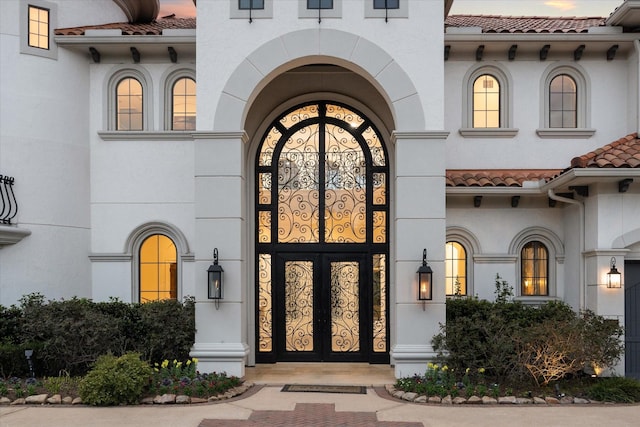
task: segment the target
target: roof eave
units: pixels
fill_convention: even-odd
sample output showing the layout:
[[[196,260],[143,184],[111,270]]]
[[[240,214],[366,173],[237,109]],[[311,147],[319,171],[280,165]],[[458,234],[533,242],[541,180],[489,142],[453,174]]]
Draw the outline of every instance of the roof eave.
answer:
[[[640,0],[626,0],[606,19],[605,24],[609,26],[636,27],[640,26]]]
[[[567,188],[570,186],[579,186],[592,184],[598,182],[614,182],[622,179],[640,177],[640,168],[574,168],[565,172],[556,178],[548,182],[541,186],[541,190],[545,192],[550,189],[554,190]]]
[[[538,33],[508,33],[504,32],[500,33],[445,33],[444,38],[445,43],[458,42],[503,42],[507,41],[522,42],[546,42],[550,41],[559,42],[565,41],[572,42],[576,41],[587,42],[626,42],[631,43],[638,38],[638,34],[620,33],[607,34],[597,33],[546,33],[542,32]]]
[[[494,196],[503,195],[539,195],[543,193],[540,186],[531,187],[517,186],[519,187],[493,186],[484,187],[480,186],[460,186],[458,187],[446,187],[446,195],[456,196],[459,195],[489,195],[487,196],[496,195]]]
[[[158,44],[196,44],[196,37],[194,33],[193,35],[129,35],[107,36],[86,36],[82,35],[66,36],[55,36],[54,39],[59,46],[72,47],[76,46],[81,47],[100,45],[132,45],[130,44],[143,45],[147,44],[151,45]]]

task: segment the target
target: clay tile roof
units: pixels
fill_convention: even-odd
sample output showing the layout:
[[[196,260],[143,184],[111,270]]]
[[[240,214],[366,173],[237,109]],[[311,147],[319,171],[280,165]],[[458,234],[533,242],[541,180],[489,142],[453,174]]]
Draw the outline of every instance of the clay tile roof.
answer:
[[[640,168],[640,140],[637,133],[633,133],[617,140],[596,150],[571,160],[571,168]]]
[[[483,33],[586,33],[590,27],[603,26],[606,18],[596,17],[541,17],[481,15],[453,15],[446,18],[445,23],[445,27],[481,27]]]
[[[84,35],[85,31],[89,29],[120,29],[123,35],[161,35],[164,29],[196,29],[196,18],[185,18],[165,17],[149,23],[136,23],[132,24],[127,22],[69,28],[55,29],[55,35]]]
[[[446,187],[521,187],[524,181],[549,181],[561,171],[548,169],[540,170],[453,170],[446,170]]]

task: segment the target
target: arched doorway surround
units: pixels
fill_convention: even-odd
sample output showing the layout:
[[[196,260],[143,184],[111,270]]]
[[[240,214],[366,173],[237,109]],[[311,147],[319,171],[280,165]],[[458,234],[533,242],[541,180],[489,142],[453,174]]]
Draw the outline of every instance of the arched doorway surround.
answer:
[[[272,123],[262,138],[255,164],[256,274],[255,280],[256,334],[256,358],[257,362],[290,361],[356,361],[389,362],[389,288],[388,284],[389,224],[388,157],[379,133],[371,121],[351,107],[330,100],[299,105],[285,112]]]
[[[268,41],[253,52],[234,70],[225,84],[215,110],[213,125],[213,131],[227,131],[231,129],[244,129],[247,116],[256,99],[270,82],[286,71],[304,65],[323,63],[341,66],[365,78],[384,98],[392,113],[396,130],[416,130],[425,129],[425,119],[423,103],[414,84],[403,68],[397,63],[393,57],[379,46],[363,37],[343,31],[322,28],[294,31]]]
[[[191,354],[199,359],[203,369],[224,370],[242,377],[245,363],[255,364],[256,348],[250,349],[257,335],[254,318],[255,309],[254,282],[255,278],[254,239],[245,239],[255,233],[253,195],[241,207],[239,200],[245,191],[252,192],[256,181],[252,176],[254,161],[238,162],[238,152],[245,152],[245,161],[255,156],[252,142],[264,132],[246,124],[264,119],[279,108],[265,107],[259,99],[275,79],[290,70],[314,64],[329,64],[345,68],[368,82],[370,92],[375,91],[383,99],[381,103],[362,102],[359,97],[330,87],[289,94],[287,99],[302,98],[309,100],[309,94],[321,92],[340,93],[359,102],[348,105],[366,106],[361,111],[373,110],[377,119],[383,119],[386,136],[397,152],[398,147],[411,147],[413,157],[425,157],[437,146],[443,145],[446,134],[441,131],[425,131],[425,111],[429,110],[406,71],[384,49],[367,39],[347,32],[324,28],[303,30],[285,34],[268,41],[250,53],[227,76],[224,69],[219,79],[197,86],[200,94],[220,93],[217,101],[199,108],[197,142],[195,152],[197,170],[195,199],[200,205],[195,222],[196,232],[202,248],[196,251],[198,267],[204,271],[208,265],[208,249],[212,241],[226,241],[225,271],[229,270],[229,300],[220,311],[211,310],[207,303],[196,307],[196,317],[199,324],[221,324],[222,328],[199,327]],[[413,214],[408,219],[394,220],[395,231],[391,247],[405,245],[401,260],[389,260],[391,272],[390,283],[398,283],[398,265],[410,265],[411,273],[402,274],[402,283],[413,277],[413,252],[424,232],[406,231],[405,224],[416,222]],[[424,354],[417,363],[421,365],[431,353],[428,346],[416,345],[413,333],[398,335],[404,323],[413,321],[403,318],[392,325],[391,355],[397,366],[403,363],[411,365],[418,356]],[[222,189],[235,202],[220,206],[207,202]],[[394,187],[398,187],[398,163],[395,159],[392,163]],[[411,169],[412,163],[406,163],[409,169],[402,172],[414,176],[428,173]],[[434,311],[434,326],[444,318],[444,310]],[[379,107],[386,109],[390,119],[385,119],[379,112]],[[211,153],[215,153],[215,161],[199,162],[198,159],[211,159]],[[221,220],[216,217],[220,210],[224,211]],[[436,176],[445,175],[436,167]],[[398,297],[395,289],[390,301]],[[395,320],[394,308],[396,301],[390,311]],[[281,99],[277,105],[288,104]],[[438,221],[444,229],[444,219]],[[224,84],[218,89],[217,81]]]

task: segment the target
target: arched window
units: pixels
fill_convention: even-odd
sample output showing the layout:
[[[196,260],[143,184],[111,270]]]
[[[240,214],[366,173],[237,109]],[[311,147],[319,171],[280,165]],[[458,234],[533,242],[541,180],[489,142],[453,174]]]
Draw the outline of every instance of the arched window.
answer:
[[[587,138],[595,134],[595,129],[590,128],[590,85],[587,73],[577,63],[551,64],[544,73],[540,82],[540,101],[541,105],[540,112],[540,128],[536,130],[539,137],[546,138],[573,137]]]
[[[532,241],[525,244],[521,251],[521,295],[526,296],[545,296],[549,295],[548,285],[549,277],[549,253],[547,248],[541,241]]]
[[[446,295],[467,295],[467,252],[461,243],[454,241],[450,241],[446,243],[445,267],[445,275]]]
[[[488,74],[484,74],[475,79],[473,86],[473,119],[472,128],[497,128],[501,127],[500,114],[501,107],[500,96],[500,82],[493,76]]]
[[[183,77],[176,80],[173,85],[172,92],[172,115],[171,130],[195,130],[196,126],[196,83],[194,79],[187,77]]]
[[[566,74],[559,74],[552,79],[549,88],[549,128],[577,128],[577,86],[575,80],[570,76]]]
[[[462,126],[459,132],[463,137],[486,138],[507,138],[514,137],[519,130],[512,127],[513,108],[512,95],[512,80],[507,70],[496,63],[492,65],[485,65],[475,66],[468,71],[464,78],[465,87],[463,92],[462,115]]]
[[[141,245],[139,251],[139,302],[146,302],[167,299],[177,299],[177,253],[176,246],[170,238],[161,234],[153,234],[146,238]]]
[[[143,130],[143,87],[139,80],[132,77],[125,77],[119,81],[116,87],[116,130],[123,131],[136,131]]]

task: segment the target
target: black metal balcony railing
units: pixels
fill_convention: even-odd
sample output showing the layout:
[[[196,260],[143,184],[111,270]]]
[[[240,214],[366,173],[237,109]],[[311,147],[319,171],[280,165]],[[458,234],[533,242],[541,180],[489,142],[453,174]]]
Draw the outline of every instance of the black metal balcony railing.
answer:
[[[0,224],[11,224],[11,220],[16,216],[18,209],[17,203],[13,189],[14,177],[11,177],[0,175]]]

